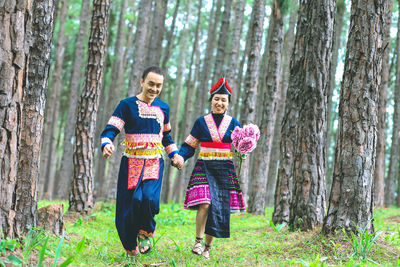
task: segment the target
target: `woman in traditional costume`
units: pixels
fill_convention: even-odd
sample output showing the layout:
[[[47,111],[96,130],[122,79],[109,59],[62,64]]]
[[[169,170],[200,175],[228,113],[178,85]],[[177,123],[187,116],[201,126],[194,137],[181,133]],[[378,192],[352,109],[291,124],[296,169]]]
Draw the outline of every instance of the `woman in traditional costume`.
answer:
[[[231,133],[236,126],[240,126],[239,122],[234,118],[226,114],[232,92],[225,78],[221,77],[219,81],[214,85],[210,91],[210,100],[212,108],[212,113],[201,117],[196,120],[189,136],[188,136],[180,149],[179,154],[186,160],[193,156],[198,145],[200,145],[200,150],[199,155],[188,184],[184,204],[184,209],[190,209],[197,210],[196,221],[196,238],[192,253],[205,256],[203,257],[209,260],[209,252],[214,237],[221,238],[230,238],[230,213],[245,211],[245,207],[242,194],[232,160],[234,155],[231,151]],[[202,245],[204,233],[205,235],[205,245],[204,250]]]

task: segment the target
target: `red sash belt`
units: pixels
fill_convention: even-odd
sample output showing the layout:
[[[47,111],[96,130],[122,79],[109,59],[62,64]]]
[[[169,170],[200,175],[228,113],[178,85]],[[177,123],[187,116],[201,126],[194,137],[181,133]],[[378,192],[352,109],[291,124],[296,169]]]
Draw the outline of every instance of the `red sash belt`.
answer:
[[[209,142],[201,142],[201,147],[213,148],[224,149],[230,149],[231,147],[231,143],[225,143]]]

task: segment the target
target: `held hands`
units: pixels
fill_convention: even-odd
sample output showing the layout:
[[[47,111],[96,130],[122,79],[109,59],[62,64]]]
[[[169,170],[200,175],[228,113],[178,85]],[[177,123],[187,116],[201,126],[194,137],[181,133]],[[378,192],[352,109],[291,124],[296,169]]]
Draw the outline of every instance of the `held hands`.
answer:
[[[183,157],[178,154],[176,154],[171,158],[172,162],[172,165],[178,169],[179,170],[183,169],[184,161]]]
[[[113,144],[108,144],[104,146],[103,151],[103,157],[107,159],[114,153],[115,148]]]

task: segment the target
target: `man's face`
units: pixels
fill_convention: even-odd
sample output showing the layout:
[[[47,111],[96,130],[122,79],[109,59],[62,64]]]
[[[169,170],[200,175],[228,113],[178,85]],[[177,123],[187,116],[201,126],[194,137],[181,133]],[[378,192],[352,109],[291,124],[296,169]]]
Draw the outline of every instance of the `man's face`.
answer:
[[[152,101],[160,94],[163,85],[164,79],[163,75],[158,74],[153,72],[149,72],[146,77],[144,81],[141,78],[140,82],[142,89],[143,97],[148,101]]]

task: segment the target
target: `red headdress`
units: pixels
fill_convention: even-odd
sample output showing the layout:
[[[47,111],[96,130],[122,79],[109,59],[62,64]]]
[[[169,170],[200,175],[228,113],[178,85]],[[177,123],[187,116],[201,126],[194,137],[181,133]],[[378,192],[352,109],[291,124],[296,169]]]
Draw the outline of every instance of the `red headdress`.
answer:
[[[226,78],[222,77],[221,77],[217,83],[216,82],[212,88],[211,87],[210,93],[211,95],[216,94],[226,94],[231,95],[232,93],[232,91],[230,87],[227,82]]]

